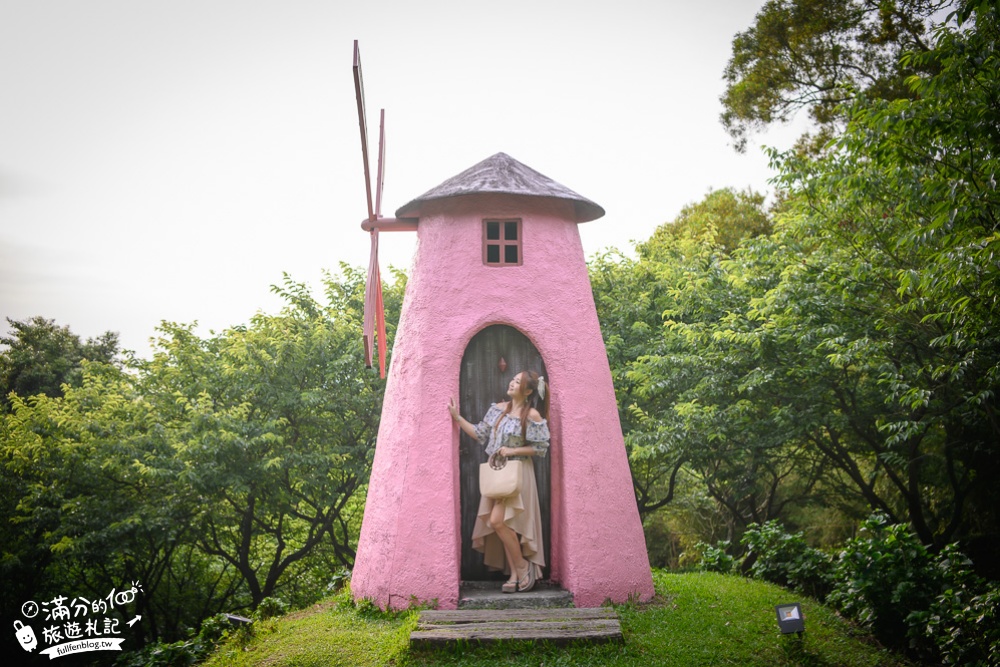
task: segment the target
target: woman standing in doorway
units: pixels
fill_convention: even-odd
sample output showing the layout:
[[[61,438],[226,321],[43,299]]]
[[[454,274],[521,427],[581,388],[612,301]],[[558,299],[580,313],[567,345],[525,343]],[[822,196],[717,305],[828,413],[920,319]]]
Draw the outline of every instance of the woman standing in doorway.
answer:
[[[531,371],[524,371],[514,376],[506,389],[509,400],[492,406],[479,424],[473,424],[460,415],[454,399],[448,404],[451,415],[465,433],[485,445],[487,455],[497,454],[510,460],[522,460],[522,483],[518,494],[502,499],[481,498],[472,537],[473,548],[483,553],[485,565],[511,575],[501,589],[506,593],[531,590],[540,576],[545,563],[540,505],[531,456],[546,456],[550,437],[547,421],[548,392],[544,378]]]

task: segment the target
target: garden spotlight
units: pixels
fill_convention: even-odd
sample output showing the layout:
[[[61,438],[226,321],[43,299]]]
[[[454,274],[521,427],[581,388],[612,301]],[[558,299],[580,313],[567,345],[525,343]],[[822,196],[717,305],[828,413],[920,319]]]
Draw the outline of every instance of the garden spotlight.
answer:
[[[798,633],[804,632],[804,618],[802,612],[800,602],[781,605],[775,607],[779,628],[783,634]]]

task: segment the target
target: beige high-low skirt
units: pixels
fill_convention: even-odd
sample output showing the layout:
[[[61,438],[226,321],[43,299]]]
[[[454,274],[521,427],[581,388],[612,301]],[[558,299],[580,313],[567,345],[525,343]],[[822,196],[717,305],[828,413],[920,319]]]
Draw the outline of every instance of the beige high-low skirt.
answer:
[[[510,566],[506,561],[505,551],[502,543],[489,523],[489,518],[496,502],[503,502],[505,506],[505,514],[504,523],[515,531],[519,537],[523,557],[530,562],[535,569],[535,579],[541,579],[545,561],[542,528],[541,514],[532,458],[528,456],[522,463],[522,484],[520,493],[500,501],[485,497],[481,497],[476,520],[472,535],[472,547],[484,555],[484,562],[489,568],[510,574]]]

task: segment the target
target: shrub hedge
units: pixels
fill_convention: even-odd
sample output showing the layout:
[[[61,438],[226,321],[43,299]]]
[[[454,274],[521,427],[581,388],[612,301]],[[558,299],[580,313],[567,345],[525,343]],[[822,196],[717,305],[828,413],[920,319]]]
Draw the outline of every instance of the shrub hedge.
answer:
[[[935,552],[925,547],[906,525],[890,523],[884,515],[874,514],[863,523],[857,537],[848,541],[838,553],[830,553],[808,546],[802,533],[789,534],[777,520],[750,526],[741,540],[742,554],[736,557],[728,541],[714,546],[702,544],[696,546],[699,569],[711,571],[730,571],[738,569],[750,577],[768,581],[823,601],[873,633],[882,644],[904,651],[916,659],[951,664],[1000,666],[1000,583],[979,578],[956,544]]]

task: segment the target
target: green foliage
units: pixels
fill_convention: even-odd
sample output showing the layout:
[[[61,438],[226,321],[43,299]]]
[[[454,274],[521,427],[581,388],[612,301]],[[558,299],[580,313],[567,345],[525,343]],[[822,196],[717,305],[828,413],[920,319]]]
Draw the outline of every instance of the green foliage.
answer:
[[[816,506],[859,519],[872,510],[912,526],[921,541],[937,550],[956,539],[979,536],[995,545],[1000,528],[1000,489],[988,482],[1000,475],[1000,429],[995,400],[1000,377],[1000,317],[996,172],[1000,172],[1000,68],[997,59],[998,28],[996,10],[973,11],[962,30],[940,29],[925,50],[909,53],[901,67],[931,74],[906,80],[913,97],[891,101],[863,94],[844,110],[845,131],[822,153],[774,155],[784,194],[770,232],[737,235],[734,248],[721,246],[717,211],[727,211],[729,229],[756,229],[752,206],[733,206],[731,196],[712,196],[685,212],[683,224],[656,232],[637,260],[599,260],[591,266],[594,288],[615,378],[640,510],[646,516],[674,501],[679,482],[688,476],[699,481],[729,520],[727,531],[707,538],[738,540],[744,528]]]
[[[59,594],[100,598],[124,582],[141,582],[146,593],[162,581],[161,597],[154,603],[146,594],[137,597],[137,612],[152,619],[157,617],[154,606],[177,594],[186,601],[185,584],[204,563],[197,558],[187,559],[183,544],[192,510],[174,488],[168,464],[172,449],[166,432],[139,391],[136,377],[111,365],[84,364],[82,387],[67,386],[64,397],[36,396],[26,400],[14,395],[13,412],[4,418],[4,436],[0,444],[0,461],[6,474],[17,481],[17,504],[9,516],[2,568],[9,584],[4,587],[4,610],[18,609],[24,600]],[[178,624],[196,623],[198,610],[173,609],[172,615]]]
[[[934,71],[930,63],[901,60],[903,53],[928,51],[934,23],[943,15],[942,8],[955,3],[944,0],[768,0],[760,10],[750,28],[734,36],[732,54],[723,74],[728,88],[720,98],[723,105],[722,123],[732,136],[738,150],[744,151],[749,134],[773,123],[788,121],[798,110],[807,109],[812,119],[828,133],[844,120],[842,104],[860,93],[887,100],[911,98],[915,93],[904,84],[909,75]]]
[[[729,553],[732,546],[728,540],[723,540],[713,545],[700,542],[695,545],[694,550],[698,554],[697,561],[699,570],[724,574],[732,573],[736,566],[736,558]]]
[[[913,639],[910,624],[915,618],[911,614],[929,609],[938,595],[946,589],[946,579],[937,559],[905,525],[890,524],[884,516],[876,515],[866,521],[859,536],[847,544],[837,563],[834,586],[828,598],[829,602],[872,631],[882,642],[900,649],[907,648],[907,636]],[[924,648],[914,641],[912,648]]]
[[[748,576],[774,583],[821,600],[871,631],[880,642],[925,661],[942,661],[946,664],[996,664],[1000,655],[1000,593],[995,584],[989,584],[974,574],[971,563],[953,544],[934,554],[904,525],[890,523],[884,515],[873,515],[862,524],[859,535],[847,543],[835,558],[806,544],[802,533],[790,534],[776,521],[748,527],[741,542],[747,549],[741,561],[736,562],[726,541],[714,546],[697,544],[699,570],[728,572],[737,564]]]
[[[647,352],[656,341],[661,324],[661,313],[667,302],[666,285],[653,273],[661,267],[630,259],[618,253],[608,252],[590,263],[590,278],[618,398],[619,411],[632,466],[632,475],[640,513],[644,516],[670,502],[682,457],[659,456],[662,450],[658,426],[649,419],[644,407],[649,404],[637,393],[638,386],[629,375],[630,363]]]
[[[788,505],[804,501],[824,472],[815,455],[793,439],[792,427],[764,391],[748,396],[763,380],[761,350],[743,342],[757,324],[737,317],[775,279],[766,275],[750,280],[733,275],[731,254],[769,231],[771,222],[757,194],[720,191],[710,193],[703,201],[686,208],[676,222],[661,227],[647,243],[639,245],[640,260],[603,257],[591,264],[591,279],[615,380],[640,512],[645,516],[672,501],[679,484],[689,475],[703,485],[731,522],[723,536],[736,539],[745,525],[774,518]]]
[[[335,570],[328,578],[326,589],[326,594],[333,594],[343,589],[349,583],[351,572],[346,568],[342,567]]]
[[[822,600],[831,589],[833,559],[823,551],[810,547],[806,542],[802,533],[790,534],[785,532],[778,521],[770,521],[762,524],[749,527],[742,537],[741,543],[747,549],[743,567],[748,570],[750,576],[774,583]]]
[[[852,457],[857,467],[841,466],[876,508],[909,521],[925,543],[943,546],[968,519],[990,532],[998,525],[996,489],[983,482],[997,475],[996,442],[1000,442],[995,399],[1000,373],[997,289],[1000,271],[996,263],[998,195],[993,177],[999,166],[1000,78],[996,52],[998,29],[996,11],[977,16],[974,30],[940,30],[933,50],[906,57],[939,73],[907,80],[918,99],[891,102],[859,100],[851,107],[848,127],[824,157],[782,156],[783,183],[795,192],[793,213],[784,221],[777,240],[787,246],[793,241],[814,248],[795,268],[789,266],[783,286],[761,302],[756,315],[766,327],[780,329],[785,321],[811,332],[810,352],[825,356],[834,390],[827,413],[812,437],[834,457]],[[808,300],[823,307],[818,327],[800,327]],[[977,509],[966,513],[967,502]]]
[[[669,259],[674,241],[687,237],[694,237],[717,246],[720,252],[729,255],[745,240],[768,234],[772,231],[772,218],[764,208],[764,195],[750,190],[739,192],[729,188],[711,191],[699,202],[685,206],[673,221],[659,226],[648,241],[638,244],[640,255],[647,260]]]
[[[5,411],[10,408],[9,395],[11,391],[24,398],[40,394],[55,397],[62,395],[63,385],[79,386],[82,381],[82,364],[84,360],[108,364],[116,363],[119,352],[118,334],[110,331],[84,342],[66,326],[59,326],[54,321],[37,316],[29,319],[17,321],[6,318],[11,330],[9,334],[0,338],[0,403]]]
[[[253,620],[265,620],[283,615],[289,611],[289,605],[279,598],[273,597],[266,597],[257,606],[252,615]]]
[[[821,600],[825,598],[833,583],[834,559],[824,551],[811,547],[806,543],[803,533],[789,534],[776,519],[762,524],[749,525],[741,538],[742,556],[735,556],[733,546],[729,541],[723,540],[714,545],[702,543],[696,544],[691,554],[685,554],[685,560],[701,571],[729,573],[738,569],[750,577],[776,584]]]
[[[967,588],[950,588],[940,595],[926,612],[915,612],[910,616],[911,634],[932,643],[945,665],[1000,665],[1000,587],[995,586],[979,594],[975,594]]]
[[[274,290],[289,304],[277,315],[257,314],[247,327],[233,328],[204,341],[193,336],[189,327],[165,324],[154,358],[142,367],[150,395],[162,415],[170,415],[176,429],[175,460],[180,467],[178,481],[200,499],[192,522],[199,549],[231,567],[239,575],[253,606],[282,590],[300,605],[315,599],[317,591],[295,587],[325,549],[343,566],[353,562],[356,533],[353,497],[367,481],[381,407],[382,381],[363,369],[360,336],[364,277],[360,271],[345,269],[343,281],[326,280],[327,305],[314,300],[305,287],[288,279]],[[385,291],[390,317],[401,301],[401,283]]]
[[[226,639],[232,635],[238,635],[241,641],[246,641],[249,633],[236,631],[225,614],[218,614],[203,620],[198,633],[191,638],[170,643],[157,642],[148,646],[141,650],[124,653],[115,663],[116,667],[181,667],[196,664],[204,660]]]
[[[299,607],[317,600],[353,560],[381,404],[383,382],[363,365],[361,331],[364,273],[345,267],[340,278],[326,278],[324,303],[288,278],[275,290],[287,303],[278,315],[257,314],[249,324],[200,339],[193,326],[164,323],[152,358],[119,365],[82,362],[80,383],[63,385],[62,396],[11,394],[12,410],[0,421],[0,496],[10,520],[2,525],[0,572],[7,583],[0,592],[4,614],[19,609],[22,601],[58,594],[102,597],[122,582],[140,581],[144,592],[135,602],[144,622],[135,628],[140,643],[181,642],[162,646],[162,660],[197,651],[197,639],[183,639],[202,619],[218,612],[258,608],[258,617],[277,612],[275,596]],[[384,290],[389,321],[396,320],[405,280],[401,276]]]

